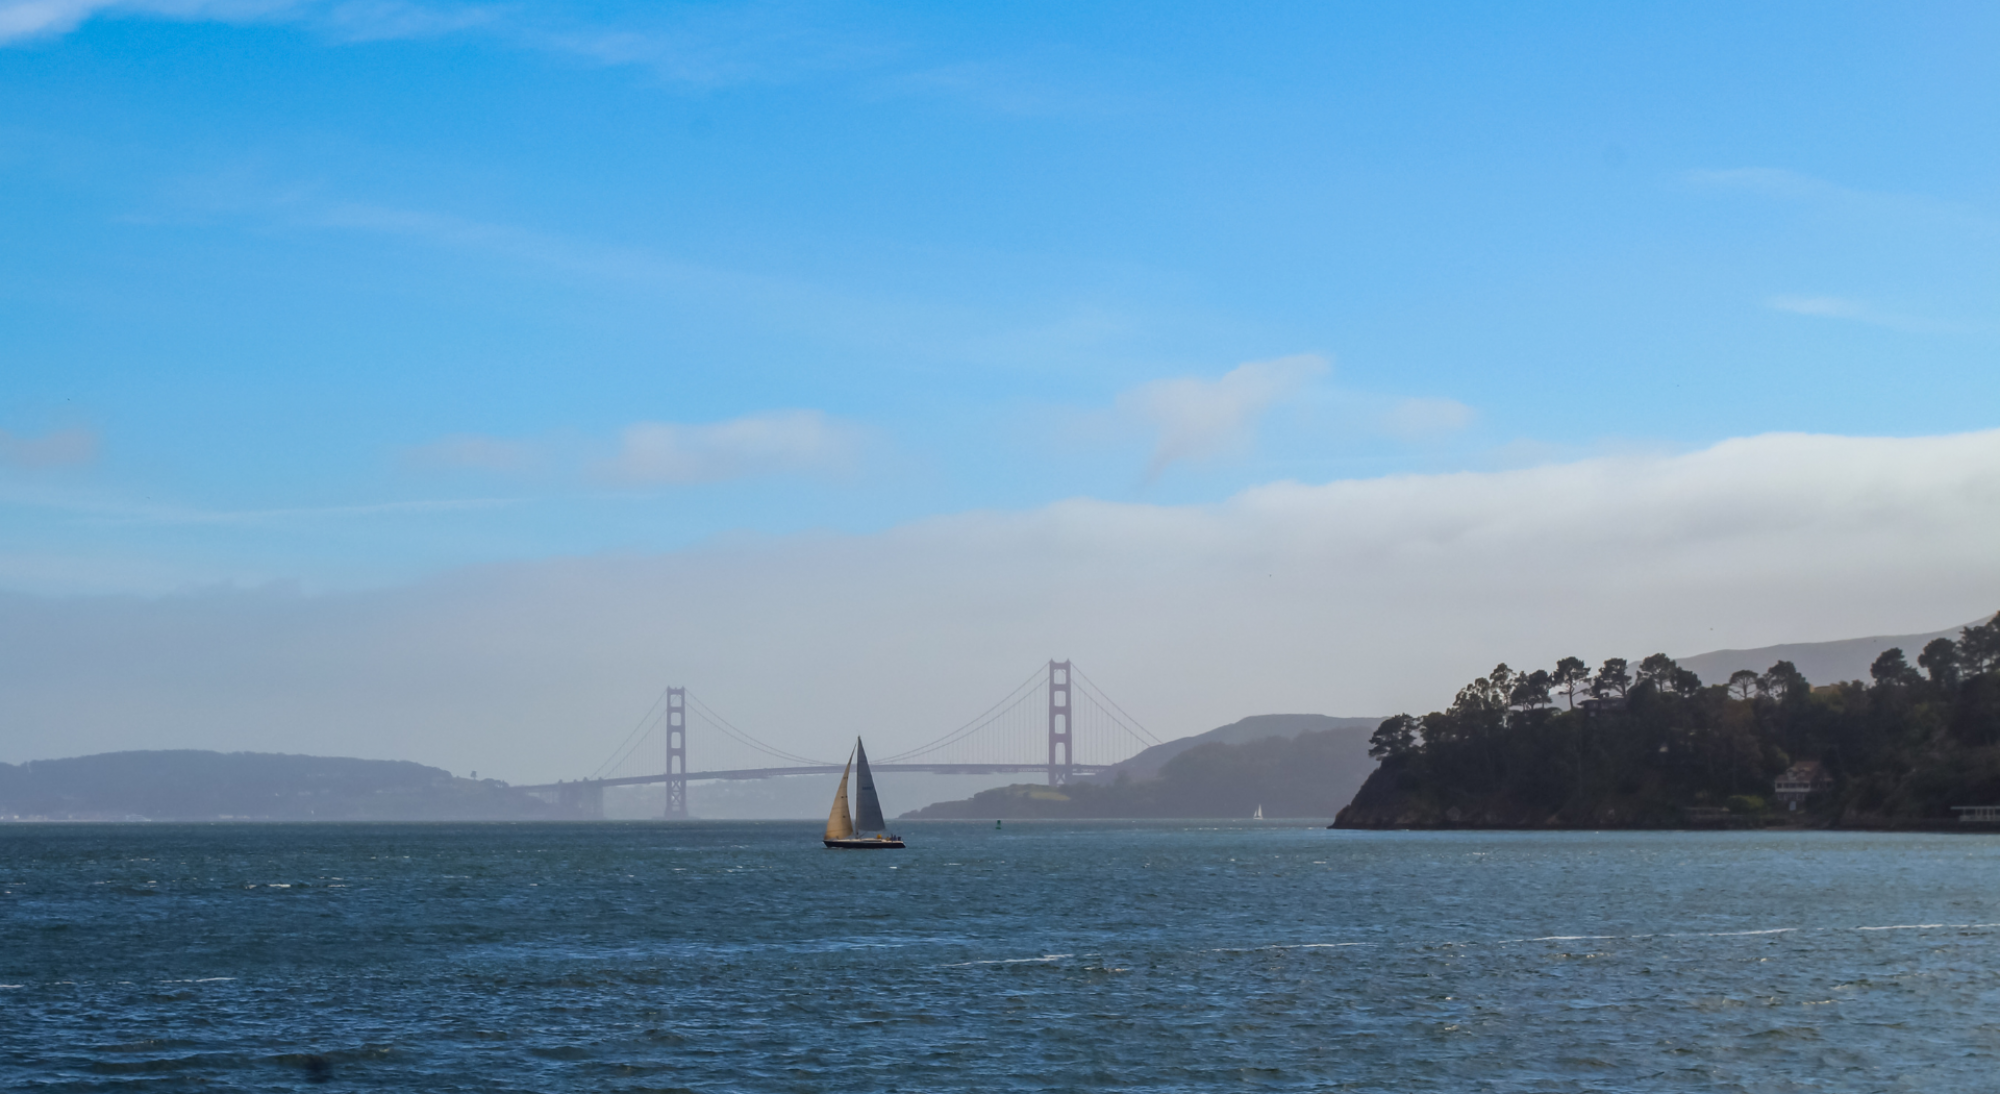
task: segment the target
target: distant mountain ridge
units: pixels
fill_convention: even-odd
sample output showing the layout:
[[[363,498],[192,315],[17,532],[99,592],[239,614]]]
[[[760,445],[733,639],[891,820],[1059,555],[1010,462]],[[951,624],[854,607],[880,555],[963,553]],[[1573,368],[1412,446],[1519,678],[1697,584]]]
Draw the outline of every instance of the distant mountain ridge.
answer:
[[[118,752],[0,766],[0,819],[27,820],[323,821],[334,820],[494,820],[563,819],[571,814],[498,781],[459,779],[444,770],[411,762],[261,753],[170,750]]]
[[[1696,673],[1706,683],[1724,683],[1735,670],[1765,671],[1780,660],[1790,661],[1799,672],[1816,685],[1868,679],[1871,662],[1887,648],[1901,648],[1912,663],[1924,645],[1937,638],[1957,639],[1963,627],[1919,634],[1875,636],[1813,643],[1793,643],[1754,648],[1719,650],[1676,659],[1680,666]],[[1987,621],[1987,617],[1967,626],[1976,626]]]
[[[1208,743],[1241,744],[1270,737],[1294,738],[1303,733],[1336,730],[1360,731],[1365,756],[1365,739],[1382,720],[1377,717],[1337,717],[1315,714],[1266,714],[1250,716],[1212,730],[1152,746],[1102,772],[1086,777],[1089,782],[1109,784],[1121,779],[1140,780],[1156,777],[1169,761],[1192,748]]]
[[[1368,740],[1380,719],[1298,715],[1261,715],[1151,748],[1108,771],[1058,787],[1021,784],[984,791],[968,799],[935,803],[904,816],[922,818],[1124,818],[1247,817],[1260,808],[1266,818],[1330,817],[1353,796],[1376,766],[1368,754]]]

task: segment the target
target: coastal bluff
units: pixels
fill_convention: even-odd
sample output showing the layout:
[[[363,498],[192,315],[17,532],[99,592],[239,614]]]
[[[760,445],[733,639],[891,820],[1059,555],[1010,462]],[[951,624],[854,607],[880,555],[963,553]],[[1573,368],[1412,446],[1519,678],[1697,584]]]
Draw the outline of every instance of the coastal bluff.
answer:
[[[1619,828],[1806,827],[1963,829],[2000,805],[2000,618],[1961,627],[1957,639],[1941,635],[1875,650],[1865,669],[1867,677],[1815,684],[1788,658],[1760,670],[1740,666],[1714,682],[1661,653],[1634,663],[1612,657],[1594,671],[1577,658],[1564,657],[1550,670],[1517,671],[1504,663],[1460,689],[1449,707],[1420,716],[1401,714],[1387,719],[1371,734],[1369,752],[1380,764],[1334,820],[1337,828]]]

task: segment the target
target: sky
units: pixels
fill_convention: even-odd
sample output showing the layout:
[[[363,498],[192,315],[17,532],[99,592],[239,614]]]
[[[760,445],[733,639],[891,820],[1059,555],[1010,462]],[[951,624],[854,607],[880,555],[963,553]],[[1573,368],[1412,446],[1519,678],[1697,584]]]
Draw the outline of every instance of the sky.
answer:
[[[682,682],[763,738],[803,751],[855,730],[914,745],[973,716],[1043,659],[1070,656],[1162,738],[1273,710],[1361,716],[1435,707],[1486,666],[1939,630],[2000,606],[2000,146],[2000,10],[1979,4],[671,4],[0,0],[0,722],[0,762],[136,747],[217,747],[407,758],[529,782],[591,771],[664,685]]]

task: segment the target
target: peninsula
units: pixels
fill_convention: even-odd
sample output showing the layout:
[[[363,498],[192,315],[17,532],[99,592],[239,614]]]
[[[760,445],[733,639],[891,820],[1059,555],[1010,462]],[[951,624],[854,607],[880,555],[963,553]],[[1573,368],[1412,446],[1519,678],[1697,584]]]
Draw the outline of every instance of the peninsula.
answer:
[[[1503,664],[1462,688],[1446,711],[1385,719],[1371,736],[1370,753],[1380,764],[1334,823],[1343,828],[1453,828],[1671,827],[1785,824],[1877,828],[1951,826],[1955,807],[2000,804],[2000,617],[1962,628],[1957,639],[1936,636],[1911,656],[1898,646],[1881,650],[1868,670],[1871,678],[1814,686],[1790,660],[1780,660],[1764,671],[1740,670],[1712,685],[1662,653],[1632,664],[1614,657],[1593,670],[1578,658],[1564,658],[1551,670],[1516,671]]]

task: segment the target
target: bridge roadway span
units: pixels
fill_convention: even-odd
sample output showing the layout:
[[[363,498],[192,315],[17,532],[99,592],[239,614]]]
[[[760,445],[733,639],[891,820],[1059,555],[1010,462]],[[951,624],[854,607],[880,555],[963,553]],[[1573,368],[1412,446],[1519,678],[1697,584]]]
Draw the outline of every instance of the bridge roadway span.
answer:
[[[834,774],[843,770],[843,765],[810,765],[806,766],[760,768],[645,775],[519,786],[513,789],[529,791],[551,791],[582,786],[603,787],[663,783],[672,780],[742,780],[795,775]],[[1008,764],[870,764],[871,770],[876,773],[921,772],[944,774],[983,774],[1039,772],[1048,771],[1049,765],[1044,762]],[[1092,774],[1108,769],[1109,765],[1072,764],[1066,768],[1069,773],[1077,775]]]

